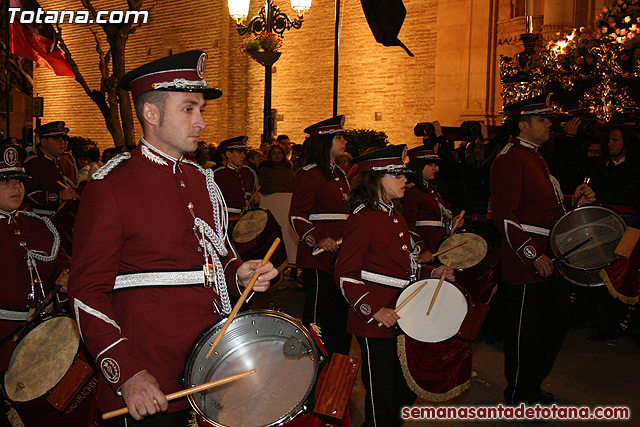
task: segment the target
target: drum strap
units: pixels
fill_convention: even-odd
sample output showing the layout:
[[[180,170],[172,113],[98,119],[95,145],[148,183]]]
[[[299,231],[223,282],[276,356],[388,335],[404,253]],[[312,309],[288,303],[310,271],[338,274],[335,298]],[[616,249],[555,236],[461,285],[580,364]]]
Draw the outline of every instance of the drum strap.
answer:
[[[349,215],[344,213],[322,213],[318,214],[310,214],[309,216],[309,220],[313,221],[318,220],[322,221],[341,220],[345,220],[347,219]]]
[[[410,280],[395,277],[367,271],[362,269],[361,274],[361,278],[366,281],[372,282],[378,284],[399,288],[404,288],[410,284]]]
[[[203,270],[191,270],[189,271],[151,272],[146,272],[118,275],[115,281],[114,290],[118,290],[128,288],[155,286],[168,286],[191,285],[202,285],[204,282]]]
[[[550,230],[545,228],[524,224],[520,224],[522,228],[523,231],[548,237],[550,234]]]
[[[0,320],[21,321],[26,321],[28,317],[28,311],[23,312],[0,309]]]

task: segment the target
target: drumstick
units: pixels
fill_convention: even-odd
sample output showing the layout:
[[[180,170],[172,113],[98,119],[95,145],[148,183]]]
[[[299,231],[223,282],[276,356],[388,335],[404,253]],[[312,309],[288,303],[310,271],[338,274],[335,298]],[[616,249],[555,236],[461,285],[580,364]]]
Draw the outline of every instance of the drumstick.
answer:
[[[464,240],[449,247],[441,250],[437,252],[432,255],[434,258],[440,255],[452,250],[465,244],[469,242],[466,240]]]
[[[455,222],[452,227],[450,234],[453,234],[456,229],[457,228],[465,213],[465,210],[462,210],[460,214]]]
[[[444,277],[444,273],[440,278],[440,280],[437,286],[433,296],[426,314],[427,316],[431,313],[430,312],[434,305],[436,299],[438,295],[444,281],[445,275]]]
[[[317,249],[312,252],[312,256],[315,256],[326,251],[324,250],[326,249],[320,248],[318,249]],[[338,246],[342,244],[343,240],[342,238],[341,238],[337,240],[336,243]]]
[[[233,375],[203,384],[189,388],[184,390],[169,394],[165,396],[168,401],[212,388],[217,386],[226,384],[237,380],[243,377],[256,372],[254,368],[253,370]],[[108,412],[102,415],[102,419],[105,420],[118,416],[126,414],[130,411],[125,407],[120,409]]]
[[[260,190],[261,187],[260,184],[252,194],[250,198],[242,210],[240,214],[242,216]]]
[[[74,188],[68,186],[59,181],[56,182],[61,186],[66,189],[69,189],[74,191],[75,198],[77,198],[77,200],[80,200],[80,195],[76,193]]]
[[[420,286],[401,303],[393,310],[396,314],[397,313],[416,296],[428,282],[425,280]],[[380,327],[384,324],[382,322],[378,322],[378,327]]]
[[[234,307],[228,317],[215,339],[205,357],[205,359],[208,359],[220,341],[248,296],[259,276],[259,274],[255,273]],[[266,265],[280,243],[281,242],[280,238],[276,238],[261,262],[261,265]]]

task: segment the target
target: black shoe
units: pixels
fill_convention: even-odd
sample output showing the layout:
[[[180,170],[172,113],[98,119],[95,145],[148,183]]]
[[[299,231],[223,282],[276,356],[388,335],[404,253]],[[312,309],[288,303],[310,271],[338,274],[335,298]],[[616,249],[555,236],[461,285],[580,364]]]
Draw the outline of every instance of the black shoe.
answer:
[[[542,405],[549,405],[555,402],[555,396],[551,393],[540,389],[533,397],[532,399],[533,403],[538,403]]]

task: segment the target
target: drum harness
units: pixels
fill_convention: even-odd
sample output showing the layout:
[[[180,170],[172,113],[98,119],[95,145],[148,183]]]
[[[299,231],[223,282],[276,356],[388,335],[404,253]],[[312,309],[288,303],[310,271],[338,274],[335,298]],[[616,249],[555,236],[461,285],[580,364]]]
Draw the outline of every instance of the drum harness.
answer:
[[[189,204],[189,210],[194,220],[194,232],[203,250],[204,261],[203,266],[205,287],[214,287],[216,292],[220,296],[222,304],[222,313],[229,314],[232,309],[227,289],[224,269],[219,257],[226,257],[228,253],[225,243],[231,247],[227,234],[228,226],[227,207],[219,187],[215,183],[211,169],[203,169],[198,166],[198,170],[205,175],[206,184],[213,210],[215,232],[207,222],[195,216],[192,204]]]

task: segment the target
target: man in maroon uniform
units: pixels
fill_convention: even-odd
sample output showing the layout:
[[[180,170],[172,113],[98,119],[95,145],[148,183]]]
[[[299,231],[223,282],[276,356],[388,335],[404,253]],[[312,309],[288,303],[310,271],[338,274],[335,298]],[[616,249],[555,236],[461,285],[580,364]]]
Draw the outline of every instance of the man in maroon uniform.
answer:
[[[75,179],[70,172],[73,168],[69,163],[68,159],[64,157],[67,142],[63,137],[68,130],[63,121],[56,121],[38,127],[35,131],[40,137],[40,155],[27,160],[25,164],[25,169],[30,178],[25,181],[25,187],[28,199],[36,213],[48,216],[52,216],[63,201],[75,199],[78,195],[74,192]],[[64,188],[60,183],[65,184]]]
[[[75,228],[74,244],[79,249],[73,259],[69,290],[75,316],[83,338],[103,374],[99,386],[99,410],[113,410],[126,404],[132,417],[143,422],[139,425],[186,426],[189,419],[188,402],[183,399],[168,403],[164,395],[183,389],[178,379],[192,345],[200,333],[231,311],[228,292],[239,294],[255,272],[260,275],[254,289],[263,292],[277,273],[271,264],[262,267],[259,260],[240,263],[228,242],[225,204],[213,179],[213,173],[183,159],[183,155],[196,149],[201,130],[206,126],[203,117],[204,101],[221,97],[221,90],[207,87],[203,79],[207,55],[201,51],[190,51],[157,60],[130,72],[121,79],[120,87],[131,91],[144,134],[138,148],[115,157],[96,173],[85,189]],[[122,426],[132,422],[128,416],[115,419],[115,425]]]
[[[329,354],[336,352],[348,354],[351,336],[346,332],[346,323],[348,306],[338,291],[332,276],[332,264],[338,249],[337,241],[341,238],[345,220],[348,216],[345,199],[350,187],[344,172],[335,163],[335,159],[344,152],[346,145],[343,126],[345,116],[338,116],[307,127],[304,132],[310,135],[306,142],[306,157],[307,165],[297,172],[289,214],[292,226],[299,238],[296,261],[296,266],[303,269],[305,296],[305,305],[303,313],[303,324],[316,323],[322,329],[322,338]],[[314,256],[313,252],[320,249],[324,252]]]
[[[240,136],[222,142],[218,148],[223,158],[226,159],[225,166],[217,168],[214,172],[214,178],[216,183],[220,188],[227,205],[227,211],[231,214],[240,214],[245,206],[249,201],[254,191],[256,191],[258,186],[258,179],[254,170],[244,164],[247,148],[246,142],[248,138],[245,136]],[[252,204],[257,206],[261,200],[259,192],[252,200]]]
[[[4,373],[10,366],[10,361],[16,344],[12,338],[15,330],[26,321],[30,310],[35,310],[52,290],[54,284],[60,284],[63,292],[66,293],[68,278],[68,259],[60,252],[59,235],[49,220],[32,213],[18,210],[24,198],[25,190],[22,181],[28,177],[18,161],[18,152],[14,146],[0,147],[0,275],[2,282],[0,289],[0,337],[4,342],[0,349],[0,372]],[[51,405],[43,397],[28,402],[16,404],[15,408],[25,426],[57,426],[64,427],[72,425],[92,426],[96,412],[95,391],[80,401],[76,408],[65,415]],[[43,359],[42,363],[52,363]],[[58,300],[66,299],[65,295]]]
[[[545,116],[550,110],[548,102],[550,96],[539,96],[506,106],[512,138],[493,162],[490,178],[493,221],[502,235],[502,278],[508,289],[509,304],[505,337],[505,371],[508,382],[504,395],[507,403],[548,404],[554,401],[553,395],[540,389],[541,383],[550,373],[568,325],[569,305],[569,283],[556,274],[549,245],[549,231],[565,209],[565,201],[558,182],[550,173],[546,162],[537,150],[549,139],[551,123]],[[595,193],[585,185],[579,185],[570,201],[575,206],[595,201]]]

